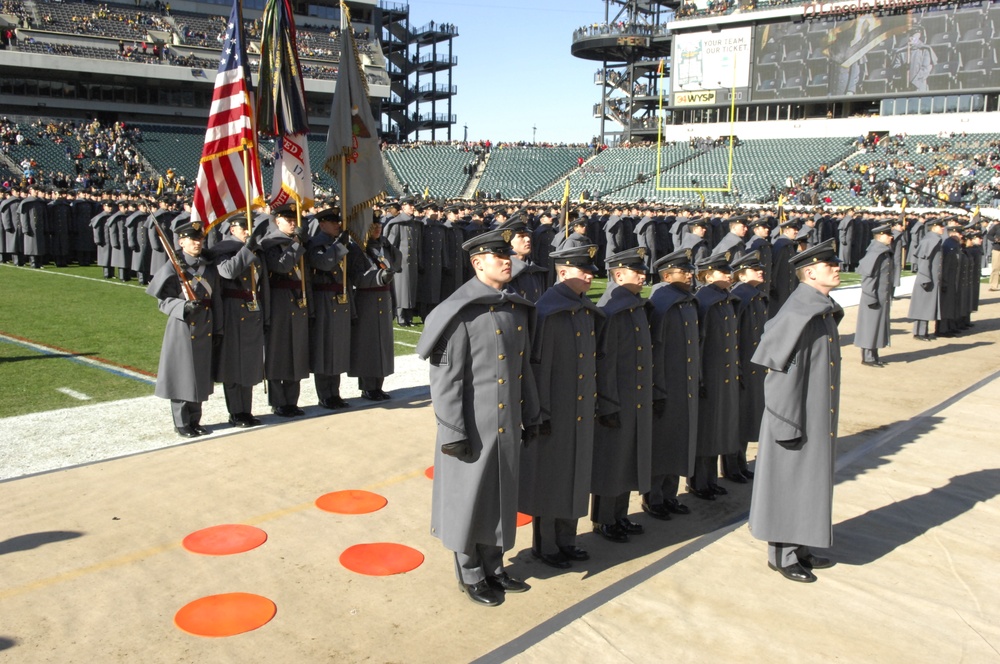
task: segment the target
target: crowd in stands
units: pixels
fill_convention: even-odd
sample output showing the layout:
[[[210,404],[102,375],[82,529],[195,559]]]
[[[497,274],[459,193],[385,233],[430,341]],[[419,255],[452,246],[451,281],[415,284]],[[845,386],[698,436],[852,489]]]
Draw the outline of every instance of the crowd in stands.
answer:
[[[37,120],[27,125],[16,123],[4,117],[0,122],[0,148],[9,159],[12,155],[11,147],[27,148],[38,146],[38,153],[43,152],[43,142],[63,149],[67,164],[64,171],[49,160],[44,168],[39,165],[40,154],[22,156],[17,164],[21,168],[24,184],[43,186],[59,189],[114,188],[130,192],[156,192],[158,181],[145,165],[137,145],[142,142],[142,131],[137,127],[132,127],[120,122],[105,126],[97,120],[86,122]],[[31,150],[20,149],[18,155]]]
[[[784,193],[788,199],[805,204],[831,203],[830,193],[845,188],[862,204],[889,206],[899,204],[905,198],[911,206],[1000,205],[1000,141],[967,141],[950,133],[943,133],[938,136],[941,142],[912,141],[904,134],[883,137],[872,135],[861,137],[853,143],[865,156],[863,160],[845,160],[840,166],[841,177],[822,166],[796,181],[790,177],[786,179]],[[975,176],[987,168],[994,174],[988,181]],[[914,155],[933,155],[933,159],[910,159]]]
[[[650,36],[667,34],[668,30],[665,23],[661,25],[654,25],[635,23],[628,21],[620,21],[612,23],[595,23],[582,26],[573,32],[573,41],[586,37],[592,37],[609,35],[645,35]]]
[[[41,40],[36,36],[18,38],[15,28],[0,28],[0,48],[16,47],[25,52],[159,64],[208,69],[217,69],[218,60],[176,51],[171,44],[175,39],[182,44],[212,48],[221,48],[227,21],[226,17],[189,14],[170,15],[169,4],[160,1],[136,3],[135,8],[107,3],[65,2],[46,2],[37,4],[37,15],[18,0],[2,0],[3,13],[15,14],[23,27],[71,34],[117,38],[118,42],[117,52],[98,43],[92,46],[62,44]],[[304,24],[297,30],[300,57],[336,61],[339,57],[340,29]],[[368,26],[355,30],[359,51],[373,59],[377,58],[379,51]],[[304,64],[302,70],[307,78],[330,80],[336,78],[339,69],[334,65]],[[247,21],[248,36],[259,40],[262,30],[262,20]],[[387,84],[387,73],[368,74],[369,83]],[[164,43],[150,36],[150,29],[168,34]]]

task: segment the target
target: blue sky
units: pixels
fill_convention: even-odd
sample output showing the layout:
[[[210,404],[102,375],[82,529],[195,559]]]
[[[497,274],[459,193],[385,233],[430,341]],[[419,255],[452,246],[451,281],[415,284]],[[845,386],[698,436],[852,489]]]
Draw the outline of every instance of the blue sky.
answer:
[[[453,83],[459,89],[452,106],[458,121],[452,132],[453,139],[463,138],[463,125],[468,125],[469,140],[489,139],[495,141],[532,141],[532,127],[537,126],[537,141],[585,143],[599,133],[599,121],[592,116],[593,106],[600,98],[600,88],[592,82],[600,63],[574,58],[570,52],[573,31],[582,25],[604,21],[604,3],[598,0],[546,0],[534,3],[524,0],[499,0],[497,4],[463,0],[414,0],[409,4],[411,25],[419,27],[430,21],[456,24],[460,35],[453,44],[458,63],[453,73]]]

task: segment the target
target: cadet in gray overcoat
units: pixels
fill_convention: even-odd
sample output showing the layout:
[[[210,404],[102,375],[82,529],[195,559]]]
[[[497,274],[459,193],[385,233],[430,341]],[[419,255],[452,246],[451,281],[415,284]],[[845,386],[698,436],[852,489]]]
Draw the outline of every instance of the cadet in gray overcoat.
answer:
[[[105,227],[110,249],[110,264],[113,269],[117,269],[119,281],[131,281],[131,256],[126,237],[125,222],[129,214],[128,208],[130,202],[123,199],[117,202],[117,211],[113,211],[107,219]]]
[[[264,331],[268,324],[269,301],[270,291],[258,240],[267,230],[267,224],[260,224],[253,233],[248,232],[246,214],[237,214],[228,219],[229,234],[210,251],[221,279],[224,317],[224,337],[218,345],[215,366],[215,381],[222,384],[230,423],[237,427],[246,428],[261,424],[260,420],[253,416],[253,387],[264,380]]]
[[[730,265],[733,271],[734,284],[730,290],[737,321],[737,337],[740,373],[738,439],[739,448],[736,453],[722,455],[722,474],[731,481],[744,484],[755,475],[748,469],[746,453],[749,441],[758,441],[760,422],[764,410],[763,389],[765,371],[751,362],[768,318],[765,296],[760,290],[763,279],[763,266],[756,251],[749,251],[734,258]]]
[[[426,207],[421,231],[420,264],[418,292],[419,311],[422,319],[448,295],[445,289],[446,280],[451,277],[455,267],[452,263],[452,255],[449,251],[448,243],[451,232],[444,224],[440,217],[440,208],[435,204],[431,204]]]
[[[758,287],[765,296],[764,302],[767,306],[767,299],[770,293],[773,269],[773,246],[770,241],[771,225],[770,227],[771,217],[762,217],[750,222],[749,227],[752,235],[747,243],[747,251],[758,252],[763,274],[763,280]]]
[[[19,209],[20,225],[22,236],[22,254],[31,266],[35,268],[40,268],[48,251],[47,244],[47,203],[36,195],[40,192],[33,187],[29,191],[29,196],[22,199]]]
[[[737,321],[734,307],[728,291],[731,282],[730,251],[714,254],[697,265],[699,282],[706,284],[695,295],[699,308],[699,332],[701,340],[702,372],[700,392],[697,453],[694,474],[689,478],[688,492],[704,500],[714,500],[716,496],[728,493],[726,489],[718,485],[719,463],[718,456],[738,451],[739,391],[740,370]]]
[[[114,277],[114,269],[111,264],[111,251],[110,234],[108,223],[113,211],[113,204],[109,199],[102,202],[103,210],[95,215],[91,220],[90,224],[96,249],[96,264],[102,267],[103,276],[106,280]]]
[[[797,287],[798,281],[789,261],[796,254],[797,250],[795,240],[802,223],[797,219],[792,219],[779,224],[779,234],[772,242],[772,275],[771,288],[768,300],[768,311],[769,317],[774,317],[793,291]]]
[[[630,491],[649,492],[652,435],[653,359],[647,301],[639,295],[645,281],[645,248],[633,248],[609,256],[606,261],[610,285],[597,303],[607,319],[598,342],[597,377],[597,404],[598,426],[595,433],[593,470],[591,490],[593,494],[591,518],[595,532],[614,542],[627,542],[630,534],[642,534],[643,527],[627,518]]]
[[[768,565],[788,579],[801,582],[816,581],[811,570],[831,566],[831,560],[813,554],[808,547],[828,547],[832,545],[832,503],[835,450],[839,417],[840,349],[837,327],[844,310],[828,295],[840,283],[839,264],[832,238],[796,256],[793,263],[802,282],[776,316],[769,321],[752,361],[770,371],[765,379],[765,411],[762,422],[749,520],[751,535],[768,543]]]
[[[862,278],[861,289],[861,300],[858,306],[857,322],[853,345],[862,349],[862,365],[877,367],[886,366],[879,357],[878,350],[890,344],[890,313],[894,280],[893,273],[894,268],[891,225],[885,224],[872,229],[873,238],[858,266],[858,272]]]
[[[513,252],[512,259],[512,277],[506,289],[517,293],[532,302],[537,302],[548,286],[547,280],[548,271],[544,268],[535,264],[532,258],[533,234],[527,227],[525,220],[518,214],[505,221],[501,228],[514,230],[514,235],[511,241]]]
[[[365,268],[350,286],[354,289],[356,317],[352,320],[350,364],[348,375],[357,378],[363,398],[375,401],[387,400],[391,396],[383,390],[384,378],[394,373],[393,313],[391,291],[391,284],[399,258],[395,248],[382,236],[382,224],[377,216],[369,228],[367,243],[364,252]]]
[[[341,374],[347,371],[350,365],[352,307],[349,296],[351,283],[363,270],[363,258],[360,249],[342,229],[340,211],[336,208],[328,208],[315,215],[313,233],[308,242],[306,260],[309,291],[309,360],[314,379],[319,405],[327,409],[341,409],[350,405],[340,397]],[[347,281],[345,285],[345,266]]]
[[[296,209],[294,204],[286,204],[272,211],[277,228],[268,233],[262,240],[265,264],[269,276],[270,298],[269,327],[265,332],[265,373],[267,381],[268,399],[274,413],[283,417],[304,416],[304,412],[297,404],[300,392],[300,381],[310,374],[308,304],[302,301],[302,288],[303,278],[301,260],[306,250],[308,238],[305,229],[296,227]]]
[[[196,299],[188,300],[174,266],[169,263],[158,270],[145,292],[159,299],[159,310],[168,316],[161,351],[154,395],[171,400],[171,410],[175,429],[180,436],[189,438],[210,433],[200,423],[203,403],[214,391],[212,371],[213,336],[223,333],[222,289],[215,267],[201,256],[203,236],[200,222],[189,222],[177,230],[182,252],[178,255],[179,265]]]
[[[510,229],[483,233],[463,244],[475,269],[475,276],[430,313],[416,350],[418,357],[430,359],[430,386],[437,427],[432,503],[431,533],[455,554],[455,567],[460,587],[475,604],[498,606],[504,592],[519,592],[529,589],[526,584],[509,576],[503,568],[503,552],[513,547],[516,535],[517,493],[522,426],[537,428],[538,401],[530,363],[533,305],[522,297],[502,290],[510,278]]]
[[[418,306],[418,287],[420,260],[422,224],[412,216],[414,210],[412,197],[404,197],[400,202],[401,212],[387,220],[382,232],[399,253],[401,262],[397,269],[397,274],[392,283],[397,318],[397,322],[404,327],[412,325],[412,318]]]
[[[17,190],[12,190],[8,196],[0,201],[0,234],[3,238],[2,254],[0,258],[4,262],[11,262],[15,265],[20,265],[22,260],[22,240],[19,221],[19,208],[21,200]]]
[[[942,266],[941,249],[944,222],[939,218],[932,218],[921,224],[927,228],[914,254],[914,259],[917,265],[917,273],[907,317],[914,321],[913,326],[914,338],[923,341],[932,341],[929,331],[929,322],[939,320],[941,311],[940,302],[940,291]]]
[[[577,521],[587,513],[591,485],[595,410],[597,334],[604,316],[586,295],[598,268],[592,263],[598,251],[597,244],[549,253],[549,257],[559,282],[544,293],[536,303],[537,321],[531,360],[539,397],[539,436],[522,450],[520,470],[519,511],[533,516],[532,555],[554,568],[569,568],[571,560],[586,560],[590,556],[576,545]]]
[[[643,498],[642,506],[645,512],[656,518],[667,520],[671,514],[687,514],[691,510],[677,500],[680,476],[689,477],[693,474],[696,450],[699,397],[698,392],[701,369],[697,304],[692,293],[694,266],[691,262],[693,254],[691,249],[681,249],[659,259],[653,266],[662,282],[653,288],[649,300],[653,310],[651,324],[654,378],[652,455],[651,460],[651,489]]]

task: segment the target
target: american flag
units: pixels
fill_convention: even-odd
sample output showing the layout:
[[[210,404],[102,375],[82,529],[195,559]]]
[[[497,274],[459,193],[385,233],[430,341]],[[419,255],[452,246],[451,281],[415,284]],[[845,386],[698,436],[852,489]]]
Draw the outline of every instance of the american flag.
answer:
[[[191,218],[210,228],[235,213],[244,211],[248,205],[258,207],[263,205],[261,177],[251,96],[253,93],[244,45],[242,15],[238,0],[234,1],[223,43],[219,69],[216,78],[205,141],[194,193]],[[249,182],[245,178],[245,159],[249,164]]]

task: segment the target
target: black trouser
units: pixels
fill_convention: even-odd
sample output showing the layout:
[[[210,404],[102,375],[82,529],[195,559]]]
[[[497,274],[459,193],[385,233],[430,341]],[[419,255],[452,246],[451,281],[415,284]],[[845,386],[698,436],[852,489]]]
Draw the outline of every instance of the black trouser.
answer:
[[[533,542],[532,547],[535,551],[554,556],[561,549],[576,546],[577,518],[570,519],[547,517],[533,517]]]
[[[223,389],[228,412],[232,415],[251,414],[253,405],[253,386],[246,386],[235,383],[223,383]]]
[[[267,383],[269,405],[275,408],[286,406],[297,406],[300,392],[300,380],[268,380]]]
[[[591,518],[594,523],[605,525],[613,525],[627,517],[630,495],[630,491],[625,493],[613,496],[604,495],[604,496],[593,494],[592,499]]]
[[[314,381],[318,398],[320,402],[340,396],[339,392],[340,388],[341,376],[340,374],[331,375],[315,373],[314,376]]]
[[[381,391],[384,383],[384,378],[380,377],[365,377],[363,376],[358,378],[359,389],[363,391],[374,392]]]

